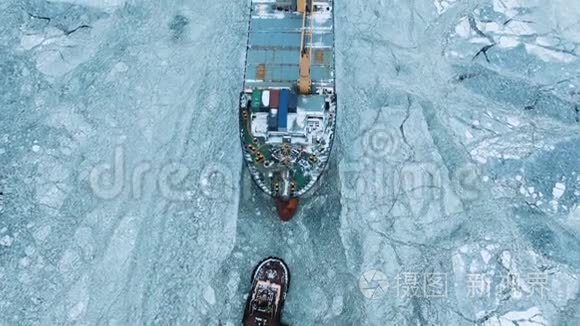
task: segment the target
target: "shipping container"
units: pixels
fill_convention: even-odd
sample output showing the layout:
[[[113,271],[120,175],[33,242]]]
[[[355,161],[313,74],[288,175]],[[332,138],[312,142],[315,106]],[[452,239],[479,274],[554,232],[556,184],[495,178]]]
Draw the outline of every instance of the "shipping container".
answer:
[[[284,131],[287,129],[287,124],[288,106],[290,95],[290,91],[287,89],[282,89],[280,92],[280,100],[278,112],[278,129]]]
[[[280,90],[276,89],[271,89],[270,92],[270,103],[269,103],[271,108],[278,108],[279,106],[279,98]]]
[[[262,91],[257,89],[254,89],[252,93],[251,106],[253,110],[259,110],[261,106],[262,96]]]
[[[295,110],[297,106],[298,98],[297,94],[293,92],[290,92],[288,106],[289,109],[293,109]]]
[[[270,92],[269,90],[265,90],[262,92],[262,96],[261,98],[262,102],[262,106],[266,108],[270,107],[269,106],[270,100]]]
[[[297,109],[298,95],[291,91],[289,99],[288,112],[291,113],[296,113],[297,111]]]

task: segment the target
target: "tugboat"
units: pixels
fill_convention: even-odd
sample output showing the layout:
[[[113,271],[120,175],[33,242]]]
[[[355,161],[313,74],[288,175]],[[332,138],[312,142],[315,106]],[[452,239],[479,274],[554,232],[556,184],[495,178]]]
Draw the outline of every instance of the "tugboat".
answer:
[[[249,295],[244,313],[243,322],[243,326],[277,326],[281,325],[281,317],[284,304],[289,285],[290,275],[287,266],[281,259],[272,257],[265,260],[258,265],[254,271],[251,291]]]
[[[324,172],[331,152],[335,132],[337,104],[335,88],[334,27],[333,0],[274,0],[268,2],[252,0],[245,68],[244,86],[240,99],[239,118],[241,142],[245,160],[252,178],[260,189],[275,199],[278,214],[285,222],[293,217],[298,206],[298,199],[312,188]]]

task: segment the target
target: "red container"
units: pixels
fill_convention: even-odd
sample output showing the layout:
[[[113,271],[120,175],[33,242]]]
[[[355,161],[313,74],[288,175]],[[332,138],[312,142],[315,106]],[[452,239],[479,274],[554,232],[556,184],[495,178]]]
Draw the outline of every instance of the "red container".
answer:
[[[279,103],[280,91],[279,89],[271,89],[270,92],[270,107],[273,108],[277,108],[279,107]]]

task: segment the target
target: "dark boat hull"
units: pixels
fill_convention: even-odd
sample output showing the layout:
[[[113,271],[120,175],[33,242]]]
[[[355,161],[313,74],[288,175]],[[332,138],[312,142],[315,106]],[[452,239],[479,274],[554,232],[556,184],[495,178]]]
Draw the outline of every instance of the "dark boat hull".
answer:
[[[279,326],[281,323],[282,313],[290,282],[290,275],[287,265],[280,259],[271,257],[261,262],[255,269],[253,273],[252,284],[244,312],[243,321],[243,326]]]

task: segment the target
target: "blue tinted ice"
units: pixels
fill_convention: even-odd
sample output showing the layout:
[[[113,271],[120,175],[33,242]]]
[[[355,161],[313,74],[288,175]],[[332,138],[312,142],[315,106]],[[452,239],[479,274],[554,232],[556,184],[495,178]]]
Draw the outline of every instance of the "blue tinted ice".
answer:
[[[252,183],[242,165],[237,116],[238,96],[242,86],[249,4],[231,1],[37,0],[0,2],[0,273],[0,325],[239,325],[253,266],[269,255],[279,256],[289,264],[293,276],[284,316],[289,325],[580,325],[580,80],[580,3],[571,0],[371,1],[336,1],[338,133],[329,169],[310,197],[301,200],[301,210],[290,224],[279,223],[272,203]]]

